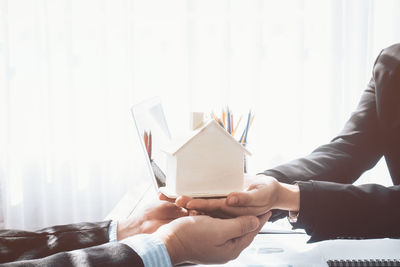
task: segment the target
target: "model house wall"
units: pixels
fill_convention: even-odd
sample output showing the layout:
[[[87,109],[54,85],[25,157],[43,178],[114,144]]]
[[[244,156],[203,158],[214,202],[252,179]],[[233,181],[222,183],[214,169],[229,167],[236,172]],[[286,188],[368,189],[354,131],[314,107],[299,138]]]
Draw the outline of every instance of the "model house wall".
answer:
[[[233,191],[239,191],[243,189],[243,182],[244,154],[251,154],[244,148],[230,135],[220,126],[213,120],[196,132],[182,144],[167,152],[167,172],[166,191],[172,193],[179,195],[198,196],[224,196]]]

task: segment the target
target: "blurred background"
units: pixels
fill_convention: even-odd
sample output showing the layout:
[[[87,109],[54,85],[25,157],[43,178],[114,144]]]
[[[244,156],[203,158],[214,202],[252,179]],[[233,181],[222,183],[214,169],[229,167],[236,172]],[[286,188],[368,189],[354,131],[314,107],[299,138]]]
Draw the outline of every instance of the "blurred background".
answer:
[[[238,117],[252,109],[256,116],[247,141],[253,155],[248,161],[250,171],[255,173],[309,153],[318,146],[330,141],[340,130],[354,109],[371,76],[374,61],[381,49],[400,41],[400,1],[344,0],[290,0],[275,1],[251,0],[245,1],[228,0],[0,0],[0,227],[33,229],[53,224],[102,220],[128,190],[142,190],[140,186],[149,180],[129,109],[132,105],[153,96],[161,97],[172,133],[188,130],[190,111],[219,112],[228,105]],[[374,182],[386,185],[392,184],[383,159],[373,170],[364,174],[358,183]]]

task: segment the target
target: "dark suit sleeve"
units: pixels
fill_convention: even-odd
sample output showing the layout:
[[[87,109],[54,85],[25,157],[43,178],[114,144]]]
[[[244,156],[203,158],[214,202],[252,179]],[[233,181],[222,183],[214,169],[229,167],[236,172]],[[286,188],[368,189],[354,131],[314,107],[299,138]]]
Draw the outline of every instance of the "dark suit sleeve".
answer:
[[[363,94],[357,108],[345,125],[341,133],[330,142],[315,149],[312,153],[305,157],[294,160],[288,163],[269,170],[265,170],[264,174],[275,177],[281,182],[290,183],[301,180],[313,180],[330,181],[344,183],[353,183],[365,171],[373,167],[381,157],[382,153],[379,142],[379,130],[376,109],[375,86],[373,78]]]
[[[359,178],[363,172],[373,167],[382,156],[382,152],[380,148],[375,96],[374,82],[372,79],[363,94],[356,110],[350,117],[341,133],[329,143],[319,147],[306,157],[300,158],[268,170],[264,171],[263,174],[275,177],[278,181],[286,183],[292,183],[299,181],[315,180],[336,182],[341,183],[352,183]],[[272,214],[271,220],[274,221],[288,215],[286,211],[274,210]]]
[[[304,228],[312,237],[311,241],[339,237],[358,237],[362,238],[387,237],[400,237],[400,210],[398,206],[400,199],[400,185],[386,187],[374,184],[357,186],[351,185],[363,172],[373,167],[381,157],[384,151],[387,162],[392,161],[389,165],[393,181],[397,181],[395,154],[399,152],[398,139],[399,112],[398,97],[400,67],[398,54],[399,48],[398,44],[382,51],[375,63],[373,71],[373,77],[363,95],[356,110],[346,124],[341,134],[335,138],[329,143],[318,148],[309,155],[305,157],[263,172],[274,177],[281,181],[288,183],[298,182],[300,189],[300,213],[296,227]],[[276,218],[283,214],[279,211],[275,211]]]
[[[362,173],[376,165],[378,161],[382,156],[382,149],[378,121],[376,103],[375,80],[373,76],[364,92],[357,107],[339,135],[332,139],[330,143],[320,146],[307,156],[262,172],[266,175],[275,177],[278,181],[286,183],[293,183],[297,181],[317,180],[322,181],[328,181],[340,183],[352,183],[358,179]],[[287,211],[274,210],[272,216],[271,220],[274,221],[287,215]],[[380,57],[378,57],[374,65],[376,65]]]
[[[144,267],[143,263],[140,257],[128,246],[124,244],[116,242],[113,242],[93,247],[66,252],[62,252],[40,259],[16,261],[2,265],[3,266],[71,266],[75,267],[84,266],[121,266]]]
[[[333,238],[371,238],[394,237],[400,237],[400,209],[397,207],[400,202],[400,186],[385,187],[377,184],[369,184],[357,186],[352,185],[318,181],[298,182],[300,189],[300,199],[301,205],[297,222],[294,228],[304,228],[311,237],[311,241],[315,241]]]
[[[21,260],[28,260],[37,258],[41,258],[60,252],[74,250],[103,244],[109,241],[108,232],[110,221],[104,221],[106,222],[90,223],[82,223],[56,226],[45,228],[41,230],[33,232],[17,230],[0,230],[0,263]]]

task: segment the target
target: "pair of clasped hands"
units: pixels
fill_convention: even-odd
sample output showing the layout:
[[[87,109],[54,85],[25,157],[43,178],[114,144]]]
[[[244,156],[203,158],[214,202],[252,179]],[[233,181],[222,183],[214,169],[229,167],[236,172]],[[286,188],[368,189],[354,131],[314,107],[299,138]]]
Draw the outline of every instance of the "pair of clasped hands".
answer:
[[[135,233],[152,233],[164,242],[173,265],[185,262],[198,263],[224,263],[237,257],[253,240],[262,227],[271,216],[271,209],[279,209],[297,211],[299,210],[300,195],[298,186],[278,182],[275,178],[263,175],[254,175],[245,177],[245,190],[240,192],[232,192],[225,198],[212,198],[196,199],[185,196],[174,199],[170,199],[160,193],[159,197],[162,203],[155,207],[149,207],[142,215],[136,225],[140,225],[140,230]],[[119,223],[118,230],[129,228],[129,224]],[[125,237],[136,234],[128,231]],[[119,235],[117,239],[123,239],[124,235]]]

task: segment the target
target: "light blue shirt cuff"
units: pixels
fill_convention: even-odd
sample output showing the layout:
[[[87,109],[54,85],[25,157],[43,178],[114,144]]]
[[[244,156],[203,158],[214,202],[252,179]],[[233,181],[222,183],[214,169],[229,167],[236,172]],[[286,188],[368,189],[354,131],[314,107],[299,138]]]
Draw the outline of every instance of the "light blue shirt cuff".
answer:
[[[119,242],[126,244],[131,247],[142,259],[145,267],[157,266],[160,267],[173,267],[167,250],[164,244],[161,240],[154,236],[149,234],[139,234],[141,235],[136,235],[125,239]]]
[[[109,232],[108,230],[109,236],[109,242],[117,242],[117,221],[113,220],[113,222],[112,220],[109,226]]]

